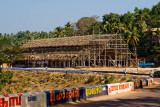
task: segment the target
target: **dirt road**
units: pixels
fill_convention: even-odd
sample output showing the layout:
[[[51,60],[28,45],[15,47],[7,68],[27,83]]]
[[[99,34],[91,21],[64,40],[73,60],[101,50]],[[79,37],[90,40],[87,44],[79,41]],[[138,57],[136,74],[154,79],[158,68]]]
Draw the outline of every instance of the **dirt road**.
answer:
[[[83,67],[85,68],[82,67],[80,68],[49,68],[47,69],[61,70],[71,70],[86,71],[97,71],[95,72],[102,71],[112,71],[123,72],[124,70],[125,69],[126,69],[129,74],[129,72],[132,73],[139,73],[150,74],[148,73],[152,70],[155,71],[159,70],[158,71],[160,70],[160,66],[159,68],[122,68],[110,67],[93,67],[95,68],[91,67]],[[34,68],[37,69],[43,69],[41,68]],[[45,69],[47,68],[42,68]]]
[[[57,105],[57,107],[107,107],[105,106],[112,107],[144,107],[160,107],[160,78],[156,78],[155,81],[156,85],[147,87],[148,88],[140,89],[135,91],[125,92],[127,93],[122,93],[115,95],[106,96],[98,97],[93,98],[86,101],[71,103],[72,104],[67,104]]]

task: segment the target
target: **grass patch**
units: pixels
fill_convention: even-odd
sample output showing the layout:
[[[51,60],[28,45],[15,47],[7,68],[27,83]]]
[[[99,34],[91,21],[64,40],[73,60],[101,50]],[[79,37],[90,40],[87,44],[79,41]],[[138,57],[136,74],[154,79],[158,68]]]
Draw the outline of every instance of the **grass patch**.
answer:
[[[134,81],[141,79],[139,78],[135,78],[128,76],[122,77],[124,76],[112,76],[108,75],[90,74],[92,73],[86,74],[82,74],[70,73],[52,72],[47,72],[39,71],[35,72],[35,71],[32,72],[28,71],[24,71],[18,70],[14,71],[10,70],[11,71],[3,70],[1,74],[0,72],[0,95],[3,94],[13,94],[26,92],[26,89],[29,93],[30,92],[47,91],[64,89],[73,88],[84,87],[88,86],[101,85],[113,83],[120,83],[123,79],[123,82],[126,82],[131,80]]]

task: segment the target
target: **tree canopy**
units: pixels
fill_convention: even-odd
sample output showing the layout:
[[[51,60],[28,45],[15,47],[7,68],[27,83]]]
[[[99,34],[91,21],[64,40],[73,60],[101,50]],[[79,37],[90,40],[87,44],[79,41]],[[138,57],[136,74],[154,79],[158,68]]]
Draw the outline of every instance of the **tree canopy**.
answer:
[[[122,14],[112,13],[106,14],[102,16],[102,21],[98,20],[99,16],[84,17],[80,18],[77,22],[71,23],[72,22],[67,22],[63,27],[59,26],[54,29],[52,30],[54,31],[46,32],[43,31],[39,32],[30,32],[29,30],[25,31],[21,31],[16,34],[1,34],[0,32],[0,63],[5,62],[10,62],[10,61],[18,59],[19,56],[17,50],[21,51],[21,49],[16,47],[19,47],[26,43],[28,40],[33,39],[57,38],[81,35],[103,34],[116,33],[120,33],[126,42],[129,44],[130,50],[136,50],[134,49],[136,46],[137,50],[138,57],[152,55],[156,54],[160,54],[160,45],[152,41],[154,37],[159,38],[160,38],[160,30],[154,31],[149,30],[152,28],[160,28],[160,2],[159,2],[150,9],[149,8],[139,9],[136,6],[133,13],[129,12]],[[12,56],[17,56],[18,57],[14,57]]]

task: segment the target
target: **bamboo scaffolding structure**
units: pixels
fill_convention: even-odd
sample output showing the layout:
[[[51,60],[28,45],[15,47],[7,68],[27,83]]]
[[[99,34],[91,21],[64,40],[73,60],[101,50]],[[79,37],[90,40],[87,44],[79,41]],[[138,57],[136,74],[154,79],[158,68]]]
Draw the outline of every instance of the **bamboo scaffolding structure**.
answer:
[[[133,66],[133,63],[137,64],[136,58],[137,54],[130,52],[128,48],[128,44],[122,39],[121,35],[115,34],[106,34],[102,35],[97,35],[77,36],[72,37],[56,38],[50,39],[30,40],[21,47],[28,50],[23,52],[24,56],[26,56],[23,60],[24,60],[26,64],[28,60],[28,67],[30,62],[31,63],[38,61],[43,61],[42,66],[43,66],[46,61],[48,61],[47,65],[49,65],[53,67],[66,67],[87,66],[92,66],[92,64],[102,66],[119,66],[123,67],[124,66],[128,67],[129,66]]]

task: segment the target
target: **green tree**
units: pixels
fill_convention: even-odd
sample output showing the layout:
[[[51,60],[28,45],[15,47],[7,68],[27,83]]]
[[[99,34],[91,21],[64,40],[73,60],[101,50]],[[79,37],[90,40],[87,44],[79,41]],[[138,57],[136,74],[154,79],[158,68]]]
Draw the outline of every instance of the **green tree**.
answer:
[[[160,15],[160,3],[159,1],[157,5],[153,5],[152,9],[151,10],[151,14],[154,15]]]
[[[103,16],[103,22],[104,26],[103,24],[104,32],[105,33],[118,33],[122,30],[123,24],[121,22],[121,16],[119,14],[109,13],[111,14],[107,14]]]
[[[140,35],[136,32],[138,32],[136,27],[132,27],[132,28],[126,31],[125,33],[127,36],[127,43],[131,45],[133,45],[135,53],[136,55],[137,50],[136,46],[139,41],[139,39]]]
[[[54,32],[54,36],[58,38],[63,37],[65,36],[64,31],[65,30],[61,27],[56,27]]]
[[[125,12],[125,14],[121,16],[121,23],[125,24],[126,26],[124,27],[127,27],[133,25],[134,21],[135,21],[135,17],[134,13],[127,12],[126,14]]]
[[[88,30],[88,32],[90,35],[95,34],[103,34],[103,24],[102,26],[103,23],[99,21],[96,22],[92,24],[91,25]]]
[[[74,31],[72,26],[70,22],[67,22],[64,28],[64,32],[66,36],[73,36],[74,35]]]
[[[25,57],[22,55],[22,49],[18,48],[20,47],[14,46],[16,47],[13,47],[9,48],[11,47],[6,48],[3,50],[1,52],[0,58],[1,64],[4,63],[11,63],[11,64],[15,62],[16,61],[20,60],[21,59]]]
[[[92,17],[84,17],[78,20],[78,23],[77,21],[76,26],[78,30],[79,35],[88,35],[89,34],[88,30],[89,32],[89,29],[93,23],[97,22],[97,18],[99,17],[94,16]]]

